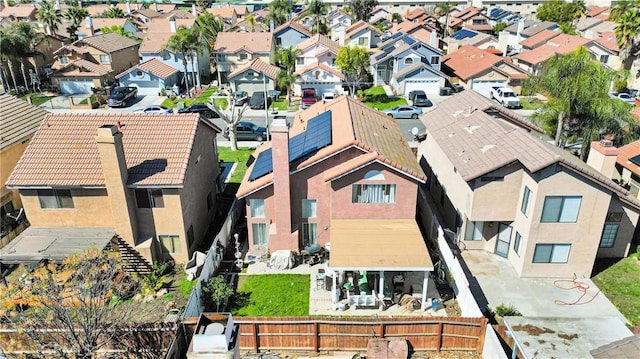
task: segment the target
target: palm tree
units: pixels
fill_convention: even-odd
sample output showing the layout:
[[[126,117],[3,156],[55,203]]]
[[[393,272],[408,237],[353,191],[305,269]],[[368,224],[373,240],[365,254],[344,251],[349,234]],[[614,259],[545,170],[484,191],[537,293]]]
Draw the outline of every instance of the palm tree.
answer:
[[[14,89],[17,93],[18,87],[14,71],[13,60],[15,59],[18,48],[24,45],[19,43],[20,39],[17,38],[13,32],[10,27],[0,27],[0,54],[2,58],[3,63],[6,62],[13,84]],[[9,84],[8,88],[10,91],[11,87]]]
[[[581,154],[583,158],[587,157],[590,141],[598,139],[599,133],[621,134],[621,124],[632,123],[634,119],[630,117],[628,104],[609,97],[608,90],[615,73],[607,69],[591,58],[591,54],[583,46],[577,50],[565,55],[558,55],[548,60],[539,75],[530,77],[525,84],[525,91],[536,91],[545,95],[550,100],[544,107],[544,111],[534,119],[539,123],[551,134],[555,133],[555,144],[563,149],[567,138],[574,137],[583,137],[583,148]]]
[[[274,0],[269,3],[268,8],[268,13],[267,17],[269,21],[273,20],[274,24],[276,27],[288,21],[289,14],[293,11],[293,7],[290,1],[284,0]]]
[[[105,27],[100,30],[102,34],[111,33],[116,33],[122,36],[130,38],[135,40],[136,36],[132,33],[130,31],[126,30],[125,29],[123,25],[113,25],[109,27]]]
[[[312,31],[315,27],[315,33],[320,33],[321,21],[322,15],[326,14],[327,4],[320,0],[311,0],[306,11],[305,12],[313,16],[314,20]]]
[[[616,19],[617,25],[614,30],[616,37],[616,41],[620,48],[620,56],[625,69],[630,69],[632,60],[632,55],[637,45],[637,40],[640,36],[640,8],[632,8],[623,13]]]
[[[115,7],[110,7],[110,8],[106,10],[103,14],[104,17],[109,18],[124,18],[126,17],[124,12],[119,8]]]
[[[189,97],[191,97],[191,95],[188,77],[187,57],[191,57],[192,69],[192,78],[194,86],[196,82],[195,75],[196,75],[195,66],[193,59],[193,51],[197,52],[203,45],[203,41],[198,29],[194,27],[190,29],[183,25],[180,25],[175,34],[170,37],[167,43],[164,47],[172,52],[182,54],[182,61],[184,69],[186,86]]]
[[[38,20],[45,25],[46,25],[48,33],[54,36],[56,35],[56,31],[58,30],[61,23],[62,14],[60,10],[55,8],[55,5],[51,2],[43,1],[39,10],[37,10],[36,16]]]
[[[205,12],[196,18],[195,26],[199,34],[207,43],[209,47],[212,53],[214,48],[216,39],[218,33],[223,31],[224,24],[220,17],[210,14],[212,13]]]
[[[297,56],[301,50],[293,47],[276,47],[275,60],[283,68],[278,73],[276,81],[279,87],[286,90],[288,105],[291,101],[291,88],[295,82],[296,76],[294,75]]]
[[[620,0],[622,1],[617,1],[613,4],[608,20],[610,21],[617,22],[618,18],[628,11],[628,10],[640,8],[640,0]]]
[[[439,3],[437,4],[435,9],[435,13],[440,17],[444,15],[445,17],[445,25],[443,30],[442,31],[442,36],[443,38],[447,36],[448,35],[449,17],[449,12],[456,7],[453,5],[448,1],[444,3]]]
[[[15,54],[19,60],[21,65],[21,71],[25,85],[29,90],[29,82],[27,79],[26,72],[25,59],[35,54],[35,46],[42,41],[46,37],[41,32],[37,31],[33,23],[25,22],[17,22],[12,25],[15,35],[19,38],[18,42],[21,46],[17,49],[17,53]],[[38,74],[37,67],[34,63],[36,75]]]
[[[83,19],[84,20],[89,15],[88,11],[84,8],[81,8],[77,6],[74,6],[67,9],[64,14],[64,18],[72,22],[74,26],[79,27]]]

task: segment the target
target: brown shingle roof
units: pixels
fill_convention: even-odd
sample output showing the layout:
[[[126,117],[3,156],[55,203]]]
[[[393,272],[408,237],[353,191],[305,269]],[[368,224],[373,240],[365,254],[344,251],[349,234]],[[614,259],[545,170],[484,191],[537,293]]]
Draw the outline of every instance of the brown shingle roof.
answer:
[[[153,58],[137,65],[127,70],[116,76],[116,78],[120,78],[125,75],[135,70],[141,70],[155,75],[160,78],[165,79],[169,76],[177,72],[177,69],[167,64],[156,58]]]
[[[277,33],[289,27],[296,30],[305,35],[308,37],[312,37],[312,33],[302,25],[296,21],[292,20],[291,20],[287,22],[274,29],[273,34]]]
[[[84,44],[91,46],[102,51],[106,53],[111,53],[120,50],[139,45],[137,41],[134,40],[116,33],[109,33],[105,34],[102,34],[81,39],[74,42],[73,45],[80,47]]]
[[[321,34],[317,34],[303,41],[298,44],[297,48],[301,50],[305,50],[308,48],[317,44],[320,44],[334,53],[338,54],[336,53],[339,51],[340,45],[336,42],[325,36]]]
[[[396,122],[380,112],[354,100],[347,96],[340,96],[336,100],[326,103],[321,101],[295,116],[290,133],[290,138],[305,131],[308,121],[320,114],[331,111],[332,133],[332,143],[328,146],[323,148],[300,162],[292,163],[292,170],[301,169],[312,165],[346,148],[353,146],[361,149],[363,156],[369,156],[367,160],[380,162],[408,175],[423,181],[427,178],[423,172],[405,139]],[[237,193],[238,198],[244,196],[258,189],[271,184],[273,180],[273,174],[266,175],[250,182],[248,179],[253,167],[250,165]],[[344,174],[362,165],[361,161],[349,161],[349,166],[341,165],[339,170]],[[271,147],[270,142],[256,149],[255,158],[261,152]],[[341,173],[331,172],[333,177],[337,176]]]
[[[453,71],[457,77],[466,80],[474,75],[489,69],[494,65],[502,61],[501,57],[487,52],[470,45],[466,45],[447,55],[442,58],[442,63]]]
[[[266,76],[274,80],[275,80],[280,69],[279,67],[269,64],[263,61],[258,58],[254,58],[251,62],[240,67],[234,71],[229,74],[228,77],[230,79],[236,76],[249,69],[253,70],[260,73],[266,74]]]
[[[242,49],[243,49],[251,53],[259,53],[257,52],[267,53],[271,52],[273,39],[273,34],[269,32],[262,33],[248,32],[220,32],[217,37],[214,49],[215,52],[231,53],[235,53]]]
[[[333,74],[344,80],[345,79],[346,79],[345,75],[338,70],[327,65],[323,63],[313,63],[299,70],[294,73],[296,75],[300,75],[318,68],[322,70]]]
[[[88,61],[88,60],[81,59],[70,63],[63,66],[49,76],[54,77],[75,77],[79,76],[84,77],[97,77],[105,75],[113,71],[105,66]],[[73,68],[80,70],[82,69],[85,70],[81,74],[76,72],[67,72]]]
[[[37,128],[47,112],[36,106],[30,104],[25,101],[21,100],[16,97],[5,93],[0,93],[0,150],[3,150],[12,145],[22,140],[36,132]]]
[[[177,186],[183,183],[195,135],[200,126],[213,126],[201,121],[198,114],[155,115],[143,114],[48,114],[45,118],[7,182],[7,186],[21,187],[26,186],[101,186],[105,184],[98,148],[95,139],[97,129],[104,125],[121,125],[122,139],[128,170],[128,185],[153,186]]]
[[[557,54],[565,54],[571,52],[584,45],[592,41],[592,40],[576,36],[564,34],[560,34],[550,40],[545,44],[534,49],[524,51],[515,56],[516,59],[532,64],[538,64],[547,60]]]
[[[421,8],[416,8],[410,11],[408,9],[407,12],[405,14],[405,18],[410,21],[411,21],[420,17],[426,16],[427,14],[425,10]]]

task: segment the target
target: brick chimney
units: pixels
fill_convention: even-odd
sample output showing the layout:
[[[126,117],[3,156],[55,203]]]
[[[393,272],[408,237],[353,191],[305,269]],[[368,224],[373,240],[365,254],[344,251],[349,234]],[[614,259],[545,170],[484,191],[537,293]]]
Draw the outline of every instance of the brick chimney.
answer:
[[[117,125],[104,125],[98,128],[97,133],[96,140],[100,156],[100,162],[104,177],[109,200],[113,214],[115,229],[118,235],[133,247],[135,246],[137,237],[136,205],[133,195],[133,191],[126,187],[128,176],[128,170],[126,164],[121,133]]]
[[[616,160],[619,153],[619,149],[613,146],[612,142],[609,140],[593,141],[590,146],[591,148],[587,160],[587,164],[609,178],[617,178],[615,167]]]
[[[292,234],[291,205],[290,177],[289,156],[289,130],[285,119],[274,119],[270,129],[271,133],[274,193],[275,209],[272,226],[270,230],[271,235],[269,239],[269,249],[271,253],[277,250],[283,249],[298,250],[298,238]]]

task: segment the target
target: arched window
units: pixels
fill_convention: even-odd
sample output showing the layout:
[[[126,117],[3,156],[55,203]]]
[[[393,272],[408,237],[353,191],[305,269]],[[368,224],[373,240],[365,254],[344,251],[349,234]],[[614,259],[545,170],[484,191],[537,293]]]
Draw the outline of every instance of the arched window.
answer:
[[[413,64],[413,58],[408,58],[410,57],[406,58],[405,57],[404,63],[408,65],[411,64]]]
[[[375,170],[371,170],[366,173],[364,177],[365,180],[384,180],[384,175],[380,172],[382,171]]]

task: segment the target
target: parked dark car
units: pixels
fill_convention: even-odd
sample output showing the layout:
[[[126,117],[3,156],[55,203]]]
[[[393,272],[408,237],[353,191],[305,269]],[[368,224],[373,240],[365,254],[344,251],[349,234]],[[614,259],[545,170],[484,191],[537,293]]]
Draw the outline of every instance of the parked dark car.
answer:
[[[244,122],[239,122],[236,126],[236,136],[237,140],[247,140],[264,141],[266,138],[266,128],[262,127],[250,122],[242,121]],[[229,127],[227,126],[223,132],[223,136],[225,139],[229,139]]]
[[[242,105],[246,104],[249,99],[248,97],[248,93],[245,91],[235,91],[233,95],[233,99],[235,107],[236,106],[242,106]]]
[[[314,88],[304,88],[303,90],[302,88],[301,109],[305,109],[316,103],[318,101],[316,92]]]
[[[251,97],[249,101],[249,107],[252,109],[265,109],[265,93],[263,92],[254,92]],[[272,101],[271,97],[267,97],[267,107],[271,106]]]
[[[198,113],[203,117],[207,119],[214,118],[220,118],[219,114],[211,108],[208,104],[204,103],[197,103],[189,106],[185,108],[178,110],[178,113]]]
[[[111,107],[122,107],[126,106],[129,101],[133,99],[137,98],[137,93],[138,89],[135,87],[116,87],[109,96],[107,100],[107,105]]]
[[[432,102],[429,100],[425,92],[421,90],[416,90],[409,92],[409,93],[408,97],[413,106],[420,107],[429,107],[433,106]]]

